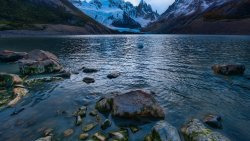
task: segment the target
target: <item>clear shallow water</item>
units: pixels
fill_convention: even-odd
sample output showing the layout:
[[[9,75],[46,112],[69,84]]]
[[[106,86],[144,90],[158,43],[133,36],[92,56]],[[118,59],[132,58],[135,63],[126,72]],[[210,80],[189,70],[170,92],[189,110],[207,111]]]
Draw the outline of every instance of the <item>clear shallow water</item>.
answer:
[[[30,88],[30,92],[16,108],[10,108],[0,112],[0,140],[17,141],[21,141],[34,140],[42,136],[42,130],[45,128],[53,128],[57,137],[60,138],[66,129],[71,128],[75,130],[74,135],[68,138],[62,138],[59,140],[77,140],[82,128],[74,126],[75,119],[71,115],[79,106],[88,104],[91,109],[96,101],[102,96],[114,92],[125,92],[136,89],[142,89],[155,92],[155,97],[164,108],[166,112],[166,120],[179,129],[188,119],[194,118],[198,118],[202,119],[204,115],[211,113],[223,115],[223,130],[216,130],[236,141],[246,141],[250,140],[250,71],[250,36],[202,36],[180,35],[127,35],[113,36],[76,36],[27,38],[0,38],[0,50],[5,49],[20,51],[29,51],[33,49],[40,49],[47,50],[57,55],[65,67],[73,70],[77,70],[83,66],[91,67],[100,69],[99,73],[89,74],[81,73],[77,75],[72,75],[71,79],[60,82],[48,83]],[[219,63],[240,63],[246,65],[247,69],[244,76],[227,77],[213,74],[211,70],[211,65]],[[14,64],[8,64],[0,63],[0,72],[18,73],[18,67]],[[131,140],[142,140],[143,135],[147,134],[154,123],[142,125],[142,130],[136,134]],[[122,72],[122,75],[116,79],[112,80],[107,79],[105,75],[114,70]],[[88,85],[82,82],[82,78],[86,76],[95,77],[96,83]],[[17,115],[11,116],[14,110],[19,110],[23,108],[25,109]],[[88,116],[83,123],[87,123],[93,120]],[[114,123],[110,131],[116,128]],[[90,132],[94,134],[98,128]],[[142,43],[144,48],[138,48]],[[61,111],[67,111],[63,115]]]

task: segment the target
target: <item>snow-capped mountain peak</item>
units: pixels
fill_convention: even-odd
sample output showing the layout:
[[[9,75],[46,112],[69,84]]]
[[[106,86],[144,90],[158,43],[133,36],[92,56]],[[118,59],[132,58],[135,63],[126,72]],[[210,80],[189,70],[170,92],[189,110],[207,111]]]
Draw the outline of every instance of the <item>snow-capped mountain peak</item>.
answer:
[[[85,0],[71,0],[72,3],[86,14],[88,15],[97,21],[111,28],[116,29],[120,29],[122,28],[130,30],[131,29],[139,29],[146,26],[150,23],[154,21],[159,17],[158,13],[153,11],[151,5],[147,4],[145,1],[141,0],[141,1],[138,6],[133,6],[130,2],[126,2],[123,0],[92,0],[88,2]]]

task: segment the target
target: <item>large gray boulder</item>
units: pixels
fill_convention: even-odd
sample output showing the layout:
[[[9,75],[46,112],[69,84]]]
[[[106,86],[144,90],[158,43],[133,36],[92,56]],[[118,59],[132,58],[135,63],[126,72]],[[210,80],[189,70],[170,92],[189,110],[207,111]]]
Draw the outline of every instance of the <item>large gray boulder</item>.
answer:
[[[163,108],[158,104],[152,95],[141,90],[135,90],[137,91],[132,91],[115,97],[113,98],[113,102],[112,109],[113,109],[112,113],[114,116],[123,117],[147,117],[160,118],[164,118],[165,116]]]
[[[26,52],[16,52],[8,50],[2,50],[4,51],[0,51],[0,61],[5,62],[14,62],[19,60],[20,59],[24,58],[27,54]]]
[[[211,130],[204,126],[204,125],[200,120],[196,119],[192,119],[185,125],[181,128],[181,132],[183,135],[185,139],[185,141],[229,141],[231,140],[221,134],[217,132],[215,132]]]
[[[41,50],[34,50],[30,52],[24,58],[20,60],[19,61],[19,68],[21,73],[24,74],[35,74],[50,73],[62,71],[63,68],[60,63],[58,58],[53,54],[49,52]]]
[[[232,65],[216,65],[212,66],[212,69],[215,73],[223,75],[240,75],[244,74],[245,68],[245,66],[243,65],[234,65],[230,64]]]
[[[107,112],[112,111],[112,115],[116,117],[129,118],[144,118],[142,117],[149,118],[164,118],[165,114],[163,109],[157,102],[152,95],[141,90],[137,90],[135,91],[131,91],[127,93],[119,95],[114,96],[110,98],[104,98],[97,102],[96,106],[97,110],[101,111],[102,112]]]
[[[171,125],[165,121],[159,121],[153,128],[152,133],[148,136],[144,139],[146,140],[153,141],[181,141],[180,136],[176,128]]]

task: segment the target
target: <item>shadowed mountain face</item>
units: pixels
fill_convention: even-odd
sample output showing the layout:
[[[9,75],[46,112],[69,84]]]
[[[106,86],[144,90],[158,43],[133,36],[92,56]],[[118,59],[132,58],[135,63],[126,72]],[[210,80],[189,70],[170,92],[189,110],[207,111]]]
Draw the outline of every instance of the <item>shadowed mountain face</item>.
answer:
[[[166,12],[162,14],[158,21],[152,24],[143,30],[150,32],[157,33],[173,33],[196,34],[250,34],[250,27],[249,29],[250,21],[250,0],[176,0],[174,4],[170,6]]]
[[[103,26],[84,14],[79,10],[72,5],[68,0],[1,0],[0,3],[1,7],[0,8],[0,30],[33,30],[53,32],[79,33],[91,33],[95,34],[102,33],[110,33],[111,31],[107,28]]]

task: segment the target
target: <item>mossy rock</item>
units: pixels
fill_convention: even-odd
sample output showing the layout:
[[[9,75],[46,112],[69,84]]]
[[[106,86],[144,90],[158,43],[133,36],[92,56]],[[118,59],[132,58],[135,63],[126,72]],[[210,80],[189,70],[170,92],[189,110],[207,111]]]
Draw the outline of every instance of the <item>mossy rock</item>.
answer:
[[[221,134],[217,132],[211,130],[204,126],[204,125],[200,120],[196,119],[192,119],[185,125],[181,128],[181,132],[183,135],[186,141],[205,141],[203,140],[210,141],[229,141],[231,140]]]

